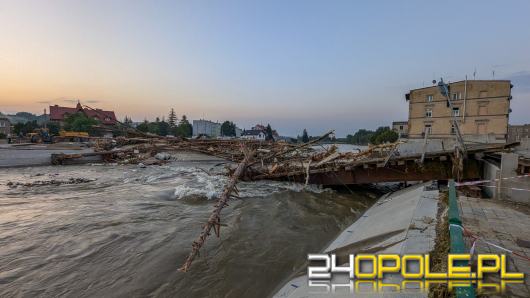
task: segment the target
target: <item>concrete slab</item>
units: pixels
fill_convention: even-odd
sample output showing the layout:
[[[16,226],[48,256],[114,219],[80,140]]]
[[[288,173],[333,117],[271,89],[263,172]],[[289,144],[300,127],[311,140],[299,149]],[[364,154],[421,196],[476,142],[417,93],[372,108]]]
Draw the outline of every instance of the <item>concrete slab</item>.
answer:
[[[394,193],[388,196],[384,196],[359,219],[342,233],[324,251],[328,253],[336,253],[339,257],[354,253],[395,253],[399,254],[408,253],[428,253],[434,246],[436,220],[438,196],[438,190],[425,190],[426,184],[420,184]],[[349,279],[348,274],[334,275],[331,281],[315,285],[310,283],[304,271],[300,275],[290,280],[276,293],[274,297],[380,297],[390,294],[394,297],[427,297],[428,293],[416,288],[402,290],[395,292],[385,289],[383,294],[369,290],[354,291],[354,282]],[[401,282],[401,276],[393,275],[383,279],[383,282],[396,283]]]
[[[460,211],[464,227],[483,239],[506,248],[530,258],[530,248],[519,245],[524,242],[517,242],[517,239],[530,240],[530,207],[516,204],[506,201],[458,196]],[[512,297],[530,297],[530,260],[512,255],[508,255],[509,262],[508,267],[510,271],[516,271],[525,273],[525,280],[524,284],[512,284],[508,283],[506,287],[506,295]],[[484,242],[478,241],[475,245],[475,249],[476,253],[493,253],[497,254],[506,252],[489,245]],[[469,248],[472,244],[470,238],[465,238]],[[500,282],[490,275],[491,280],[486,280],[492,282]]]
[[[87,148],[79,150],[55,150],[37,147],[34,149],[29,149],[29,150],[18,148],[9,148],[0,148],[0,168],[14,167],[31,166],[51,165],[51,154],[54,153],[77,154],[84,153],[93,152],[93,149]],[[95,162],[99,159],[94,159]]]

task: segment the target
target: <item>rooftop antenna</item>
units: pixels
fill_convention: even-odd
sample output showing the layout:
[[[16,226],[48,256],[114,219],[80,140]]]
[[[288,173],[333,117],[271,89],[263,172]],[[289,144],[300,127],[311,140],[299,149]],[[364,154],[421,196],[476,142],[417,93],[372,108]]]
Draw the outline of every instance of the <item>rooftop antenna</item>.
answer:
[[[492,78],[495,79],[495,70],[492,70]]]
[[[476,66],[473,73],[473,80],[475,80],[476,74],[476,70],[477,72],[476,68]]]

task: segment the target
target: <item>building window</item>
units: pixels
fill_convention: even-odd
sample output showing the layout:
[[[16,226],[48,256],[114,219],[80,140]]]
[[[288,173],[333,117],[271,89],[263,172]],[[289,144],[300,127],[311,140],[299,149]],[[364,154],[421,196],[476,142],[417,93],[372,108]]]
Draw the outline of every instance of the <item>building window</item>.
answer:
[[[451,134],[456,134],[456,129],[454,124],[451,124]]]
[[[458,100],[462,99],[462,94],[461,92],[457,92],[452,94],[452,99],[454,100]]]
[[[425,124],[424,130],[424,134],[431,134],[432,130],[432,128],[431,124]]]
[[[400,131],[404,130],[403,129],[403,125],[400,125],[399,128]]]
[[[479,109],[478,114],[481,115],[487,115],[488,113],[488,109],[486,105],[479,105]]]
[[[432,116],[432,109],[426,109],[425,115],[427,118],[431,118]]]
[[[433,95],[427,95],[427,102],[432,102],[433,100]]]
[[[487,124],[485,123],[477,123],[477,134],[487,134]]]
[[[460,108],[458,107],[453,107],[452,112],[452,116],[453,116],[457,117],[460,116]]]

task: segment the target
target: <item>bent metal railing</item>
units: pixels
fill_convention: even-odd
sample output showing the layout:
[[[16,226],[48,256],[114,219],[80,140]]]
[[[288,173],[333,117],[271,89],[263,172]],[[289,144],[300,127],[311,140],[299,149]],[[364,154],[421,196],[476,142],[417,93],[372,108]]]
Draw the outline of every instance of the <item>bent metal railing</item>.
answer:
[[[449,208],[448,215],[450,238],[450,253],[455,254],[462,254],[469,253],[464,242],[463,235],[462,222],[460,217],[458,205],[456,191],[455,182],[452,178],[448,183],[449,193]],[[469,286],[459,287],[455,287],[455,293],[456,297],[475,297],[475,292],[473,286]],[[454,265],[461,266],[466,266],[468,265],[467,261],[456,261]]]

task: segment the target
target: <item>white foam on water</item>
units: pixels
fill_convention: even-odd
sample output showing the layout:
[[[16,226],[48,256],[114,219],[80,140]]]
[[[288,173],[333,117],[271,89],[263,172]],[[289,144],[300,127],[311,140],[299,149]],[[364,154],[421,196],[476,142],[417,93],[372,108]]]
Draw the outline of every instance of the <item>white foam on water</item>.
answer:
[[[170,166],[168,167],[160,167],[137,171],[124,173],[124,183],[131,183],[138,182],[148,184],[156,184],[164,181],[174,185],[174,199],[184,199],[192,197],[202,197],[208,199],[217,199],[223,190],[228,180],[228,176],[217,174],[210,174],[201,168],[195,167]],[[301,183],[273,181],[268,181],[263,180],[259,181],[247,182],[242,181],[238,183],[239,197],[243,198],[247,198],[251,197],[256,198],[269,196],[274,193],[290,191],[293,192],[303,192],[320,193],[331,190],[321,188],[317,185],[305,185]]]

